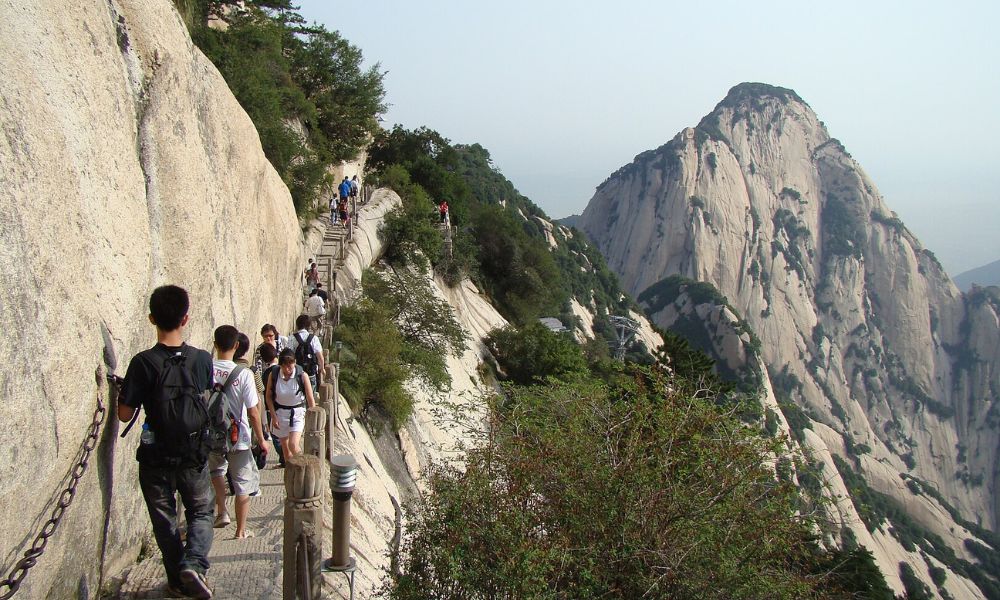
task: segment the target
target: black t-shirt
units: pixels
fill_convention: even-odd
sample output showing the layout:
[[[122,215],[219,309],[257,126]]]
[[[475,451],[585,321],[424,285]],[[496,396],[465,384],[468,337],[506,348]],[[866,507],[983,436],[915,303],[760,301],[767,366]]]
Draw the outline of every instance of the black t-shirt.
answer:
[[[148,411],[145,403],[154,397],[154,388],[159,375],[159,368],[163,364],[167,352],[173,354],[181,351],[182,347],[187,347],[187,365],[191,370],[193,382],[201,390],[210,390],[213,386],[213,360],[208,352],[191,346],[171,347],[158,343],[153,348],[140,352],[130,361],[119,399],[119,403],[137,409],[141,404]]]
[[[317,288],[316,290],[316,294],[322,298],[325,304],[328,302],[328,294],[326,291],[321,288]]]

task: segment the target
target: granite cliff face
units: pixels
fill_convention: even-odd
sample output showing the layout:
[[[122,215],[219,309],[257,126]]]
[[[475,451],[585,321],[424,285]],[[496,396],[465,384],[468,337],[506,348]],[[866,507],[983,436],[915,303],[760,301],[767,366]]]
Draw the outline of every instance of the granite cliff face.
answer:
[[[132,355],[156,342],[146,304],[153,287],[169,282],[188,288],[192,302],[188,341],[209,349],[214,326],[229,322],[250,333],[269,321],[287,330],[299,308],[298,277],[308,251],[320,241],[314,230],[301,230],[287,189],[264,156],[255,129],[214,67],[193,45],[170,0],[105,0],[76,3],[0,1],[0,70],[4,81],[0,99],[0,260],[6,284],[0,288],[0,324],[8,334],[0,356],[8,367],[0,373],[3,396],[0,414],[0,514],[0,565],[11,567],[52,510],[88,431],[99,393],[107,404],[106,387],[95,382],[107,332],[122,374]],[[66,517],[19,594],[26,598],[95,597],[104,578],[134,560],[149,526],[137,484],[134,451],[139,436],[117,439],[118,426],[112,415]]]
[[[718,356],[723,367],[746,374],[760,356],[759,377],[788,413],[798,406],[800,445],[825,463],[829,482],[844,495],[857,471],[872,491],[888,495],[923,530],[939,537],[960,559],[977,562],[964,540],[980,538],[998,527],[1000,472],[1000,299],[989,288],[962,295],[934,258],[891,211],[868,176],[794,91],[758,84],[740,84],[696,127],[686,129],[660,148],[639,155],[601,184],[578,225],[599,246],[609,265],[660,326],[678,329]],[[836,501],[841,521],[874,552],[891,585],[901,592],[898,564],[907,561],[932,590],[937,587],[927,574],[935,554],[902,539],[905,526],[896,521],[861,523],[856,515],[870,503],[854,488],[850,498]],[[944,586],[955,597],[977,597],[979,590],[966,580],[962,591]]]

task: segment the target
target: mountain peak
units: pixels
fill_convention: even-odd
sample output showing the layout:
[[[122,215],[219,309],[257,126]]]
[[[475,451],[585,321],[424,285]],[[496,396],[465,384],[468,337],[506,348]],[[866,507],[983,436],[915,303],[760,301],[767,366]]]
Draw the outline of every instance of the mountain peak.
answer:
[[[731,88],[724,99],[717,105],[715,110],[724,107],[736,108],[749,102],[753,104],[766,99],[773,99],[785,104],[794,101],[805,106],[809,106],[794,90],[757,82],[743,82]]]

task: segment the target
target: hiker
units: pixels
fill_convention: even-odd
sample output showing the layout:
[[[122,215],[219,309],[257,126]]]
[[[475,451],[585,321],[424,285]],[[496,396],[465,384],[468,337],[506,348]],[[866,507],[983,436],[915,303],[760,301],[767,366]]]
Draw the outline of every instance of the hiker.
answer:
[[[279,364],[277,369],[272,368],[272,374],[267,378],[266,397],[268,408],[272,415],[272,431],[281,444],[285,459],[302,453],[301,438],[304,427],[305,409],[314,407],[313,389],[309,378],[305,372],[296,362],[295,353],[287,348],[279,354]]]
[[[351,189],[351,184],[346,175],[345,174],[343,181],[339,184],[338,188],[339,198],[341,204],[346,204],[347,200],[350,195]]]
[[[209,454],[209,468],[215,493],[216,515],[213,526],[220,529],[230,524],[231,520],[225,505],[227,471],[231,477],[235,498],[236,529],[234,539],[252,538],[253,533],[246,531],[246,519],[249,509],[249,496],[259,493],[259,473],[251,452],[251,431],[256,442],[266,453],[268,446],[263,434],[258,406],[259,401],[251,372],[233,361],[238,345],[239,330],[229,324],[216,328],[214,336],[217,358],[214,362],[214,378],[216,386],[222,386],[227,428],[227,438],[225,448]]]
[[[340,220],[344,225],[345,229],[349,227],[350,213],[349,215],[347,200],[343,198],[340,203],[338,208],[339,212]]]
[[[442,200],[439,206],[440,220],[441,223],[446,223],[448,220],[448,216],[449,208],[446,200]]]
[[[296,325],[297,330],[288,341],[288,348],[293,351],[297,363],[308,375],[313,387],[317,386],[319,373],[323,372],[324,360],[320,339],[308,331],[310,323],[310,316],[301,313],[296,319]]]
[[[313,258],[309,258],[307,267],[305,271],[305,276],[306,284],[310,292],[314,289],[319,279],[318,270],[318,265],[314,262]]]
[[[287,346],[287,339],[279,334],[277,328],[273,325],[268,323],[263,326],[260,331],[263,343],[269,344],[275,348],[276,353]],[[262,373],[264,364],[261,360],[261,357],[259,352],[260,346],[257,347],[253,359],[253,367],[258,373]]]
[[[249,337],[241,331],[238,335],[238,345],[233,357],[234,363],[243,367],[251,372],[253,377],[258,399],[264,398],[264,388],[259,369],[252,365],[246,358],[250,345]],[[255,443],[251,449],[258,470],[265,468],[268,451]],[[259,401],[258,408],[264,439],[270,442],[270,437],[268,427],[265,404]]]
[[[259,346],[256,351],[262,360],[263,367],[260,373],[262,385],[261,389],[266,390],[269,379],[277,371],[278,361],[278,352],[273,345],[265,342]],[[271,434],[271,439],[278,458],[279,466],[283,467],[285,463],[281,444],[271,428],[274,418],[273,410],[269,410],[267,403],[265,401],[265,411],[268,417],[264,419],[266,431]],[[263,390],[260,396],[266,398],[266,394]]]
[[[250,370],[254,378],[255,387],[258,392],[258,398],[262,397],[263,393],[263,388],[260,376],[260,370],[251,365],[249,361],[245,358],[249,349],[250,341],[246,334],[239,331],[237,348],[234,354],[233,359],[234,363]]]
[[[304,307],[305,313],[310,317],[310,330],[313,332],[318,332],[322,330],[324,317],[326,312],[326,306],[324,300],[318,293],[318,288],[313,290],[305,302]]]
[[[157,345],[139,353],[130,361],[118,401],[117,415],[120,421],[129,423],[122,435],[126,434],[136,418],[140,407],[146,412],[136,456],[139,482],[166,573],[168,594],[207,599],[213,597],[205,576],[209,567],[208,554],[213,540],[212,515],[212,492],[207,465],[212,429],[206,401],[213,384],[213,364],[209,352],[184,344],[183,337],[188,320],[189,297],[184,289],[173,284],[155,288],[149,299],[149,319],[156,329]],[[187,525],[186,541],[182,544],[178,528],[175,496],[178,492],[183,503]]]
[[[355,174],[352,178],[350,182],[350,196],[355,202],[359,192],[359,184],[357,175]]]
[[[329,303],[329,296],[327,292],[322,288],[322,282],[318,282],[315,291],[318,296],[322,298],[324,303]]]
[[[329,201],[329,205],[331,224],[337,224],[338,222],[337,197],[335,194]]]

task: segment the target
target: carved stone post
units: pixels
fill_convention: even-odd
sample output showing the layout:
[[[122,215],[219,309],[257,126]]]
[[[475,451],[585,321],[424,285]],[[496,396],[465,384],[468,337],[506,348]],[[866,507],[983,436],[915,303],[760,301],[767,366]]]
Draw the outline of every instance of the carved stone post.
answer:
[[[325,409],[319,406],[315,406],[306,410],[303,437],[303,450],[304,454],[315,456],[322,460],[321,464],[325,466],[327,456],[326,443],[326,431],[327,414]]]
[[[323,506],[323,493],[326,483],[320,459],[314,456],[302,454],[287,459],[284,474],[286,497],[284,511],[283,552],[283,600],[295,600],[301,598],[311,600],[320,598],[322,591],[322,577],[314,557],[310,555],[310,549],[318,550],[320,546],[316,533],[322,530]],[[300,569],[299,560],[301,555],[304,560]],[[310,542],[310,535],[314,541]]]

